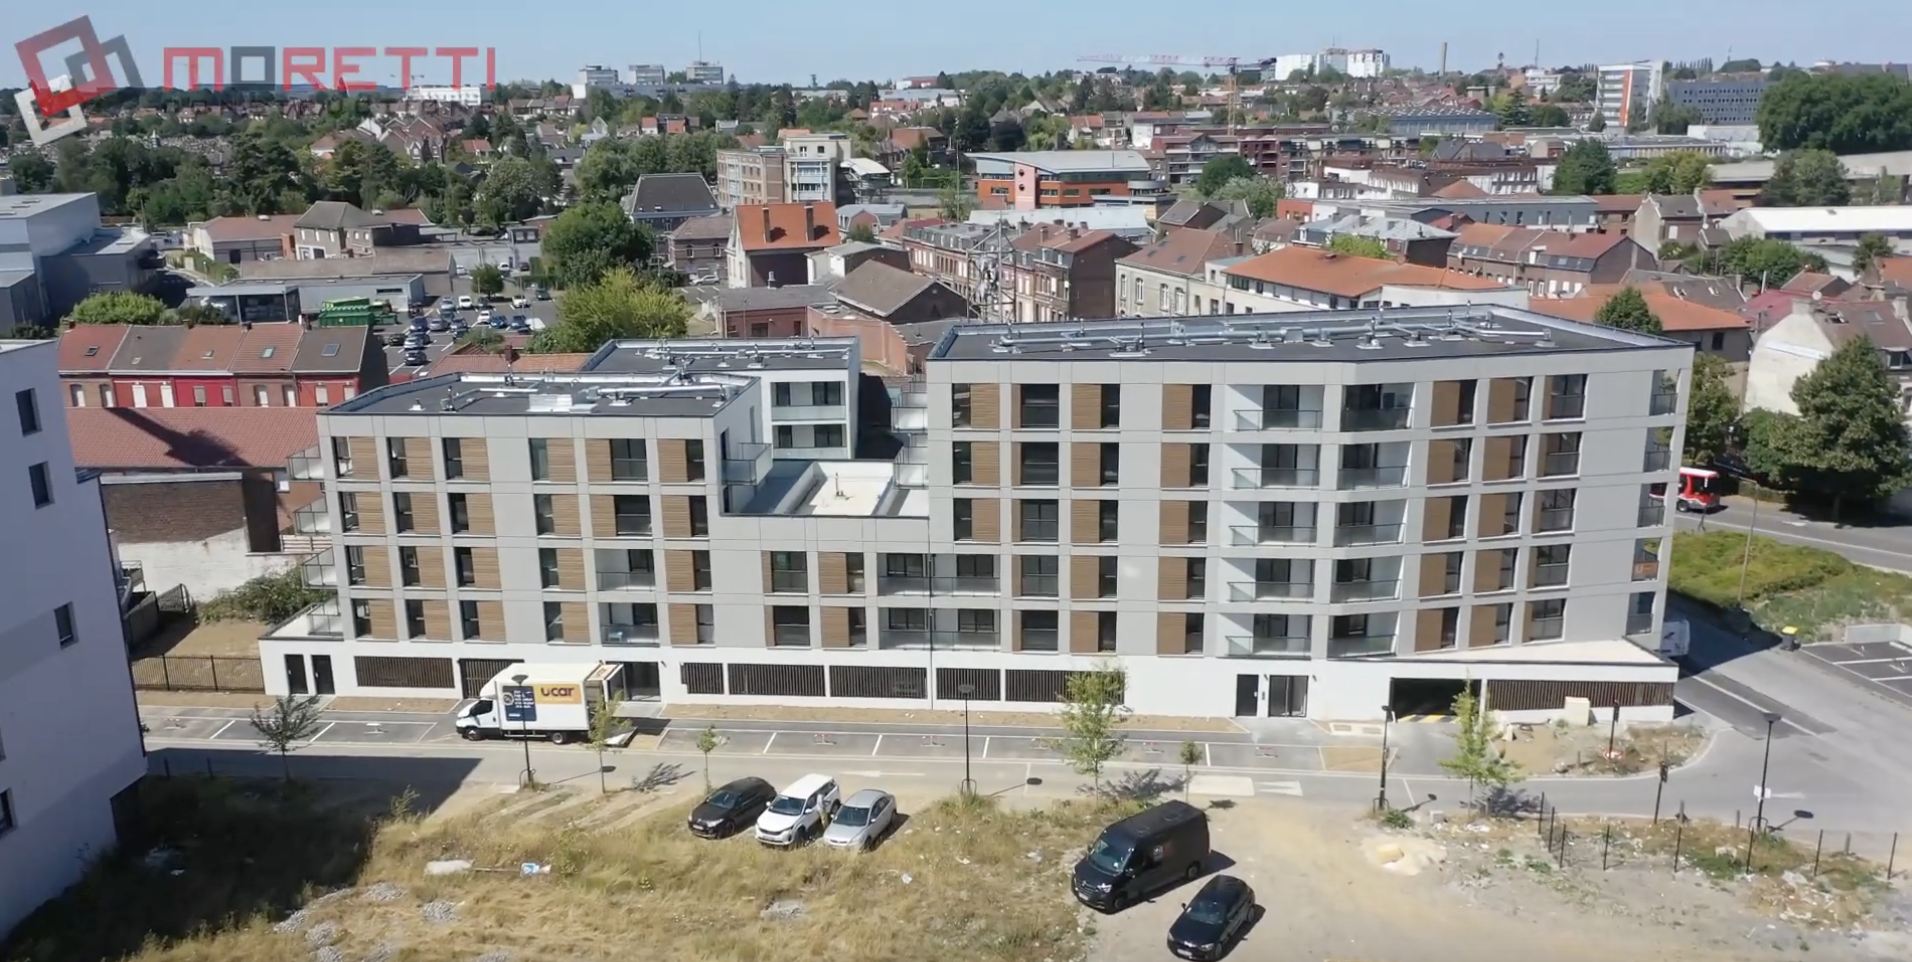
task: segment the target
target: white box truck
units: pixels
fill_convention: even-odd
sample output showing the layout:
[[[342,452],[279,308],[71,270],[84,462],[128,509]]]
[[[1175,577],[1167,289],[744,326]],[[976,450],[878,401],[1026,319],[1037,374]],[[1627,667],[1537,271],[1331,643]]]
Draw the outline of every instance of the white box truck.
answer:
[[[1683,619],[1668,619],[1664,622],[1658,652],[1661,656],[1670,660],[1688,657],[1690,649],[1691,632],[1689,623]]]
[[[611,663],[532,664],[520,663],[506,667],[485,684],[477,698],[460,704],[454,724],[462,737],[473,741],[489,738],[541,738],[560,745],[589,738],[591,716],[599,705],[608,703],[614,708],[625,696],[622,665]]]

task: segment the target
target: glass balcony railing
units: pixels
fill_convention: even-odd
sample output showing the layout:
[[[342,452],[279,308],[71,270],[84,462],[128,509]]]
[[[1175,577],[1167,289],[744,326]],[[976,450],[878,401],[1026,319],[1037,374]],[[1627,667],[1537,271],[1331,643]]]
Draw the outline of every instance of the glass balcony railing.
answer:
[[[1226,639],[1226,657],[1307,657],[1311,652],[1311,640],[1305,635],[1272,636],[1254,635],[1231,636]]]
[[[1323,411],[1314,409],[1282,409],[1253,410],[1238,412],[1235,421],[1236,430],[1251,431],[1290,429],[1317,429],[1321,427]]]
[[[1568,566],[1564,564],[1537,566],[1534,570],[1532,578],[1532,587],[1538,588],[1549,587],[1560,587],[1568,584],[1569,577]]]
[[[1279,600],[1307,600],[1313,597],[1315,585],[1311,582],[1269,582],[1248,581],[1229,583],[1230,600],[1234,602],[1245,602]]]
[[[1274,544],[1308,544],[1314,542],[1316,534],[1313,526],[1236,525],[1231,527],[1231,543],[1236,546],[1248,546]]]
[[[605,625],[603,629],[603,645],[627,645],[654,646],[659,644],[660,638],[659,627],[653,623],[645,625]]]
[[[1650,449],[1645,454],[1643,466],[1643,472],[1650,473],[1668,470],[1671,463],[1671,455],[1669,450]]]
[[[1665,505],[1656,500],[1654,504],[1644,504],[1639,507],[1636,520],[1636,527],[1659,527],[1665,523]]]
[[[1391,635],[1331,637],[1328,641],[1328,658],[1351,658],[1389,655],[1393,653],[1395,638]]]
[[[831,421],[843,421],[846,415],[846,406],[842,404],[832,405],[803,405],[771,406],[771,421],[776,422]]]
[[[1581,395],[1554,395],[1549,398],[1546,407],[1545,420],[1576,420],[1584,417],[1585,407],[1585,397]]]
[[[307,614],[307,629],[312,636],[342,636],[344,623],[336,597],[310,608]]]
[[[1678,393],[1656,393],[1651,396],[1650,407],[1650,414],[1655,416],[1675,413],[1678,405]]]
[[[625,571],[598,571],[596,575],[598,588],[602,590],[631,589],[654,589],[656,585],[655,572]]]
[[[993,650],[1001,648],[1001,634],[997,631],[934,631],[918,629],[896,629],[884,628],[878,635],[878,646],[883,649],[946,650]]]
[[[991,576],[879,576],[878,581],[878,593],[882,596],[924,594],[947,595],[998,595],[1001,591],[999,578]]]
[[[1651,612],[1645,613],[1629,612],[1625,628],[1625,635],[1638,635],[1651,633],[1653,625],[1653,616]]]
[[[1233,470],[1233,487],[1237,490],[1255,490],[1277,488],[1314,487],[1319,481],[1319,472],[1314,469],[1286,468],[1239,468]]]
[[[1337,603],[1391,600],[1398,596],[1399,583],[1396,579],[1385,581],[1362,581],[1334,583],[1331,587],[1330,600]]]
[[[1403,526],[1399,524],[1367,524],[1365,525],[1343,525],[1336,528],[1334,544],[1338,547],[1398,543],[1401,539]]]
[[[307,587],[338,587],[338,571],[329,552],[309,556],[300,562],[301,579]]]
[[[1405,429],[1408,425],[1410,416],[1410,408],[1344,408],[1341,413],[1341,427],[1343,431],[1352,432]]]
[[[1550,453],[1543,456],[1541,464],[1541,477],[1551,477],[1575,475],[1579,472],[1580,455],[1578,451]]]
[[[323,460],[319,448],[315,446],[293,455],[288,462],[288,477],[293,480],[319,480],[323,478]]]
[[[331,519],[328,505],[322,500],[294,510],[292,518],[292,530],[296,533],[304,535],[325,535],[331,533]]]
[[[1369,488],[1398,487],[1405,485],[1407,473],[1406,466],[1392,466],[1368,468],[1341,468],[1337,477],[1339,491]]]

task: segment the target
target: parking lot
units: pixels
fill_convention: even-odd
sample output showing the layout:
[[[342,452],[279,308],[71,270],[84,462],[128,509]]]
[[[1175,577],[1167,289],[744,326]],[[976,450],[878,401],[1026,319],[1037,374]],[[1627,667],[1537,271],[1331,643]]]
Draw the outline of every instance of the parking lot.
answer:
[[[459,310],[458,318],[475,327],[479,310],[487,306],[497,314],[507,318],[520,314],[541,321],[547,326],[557,323],[557,300],[538,300],[508,284],[506,293],[491,302],[480,301],[477,308]],[[409,376],[418,374],[422,366],[406,364],[406,351],[402,347],[385,345],[388,370],[394,376]],[[426,350],[426,368],[450,351],[457,339],[448,331],[431,333],[431,341]],[[449,298],[455,302],[459,296],[471,294],[469,277],[454,278]],[[374,335],[383,345],[392,333],[405,331],[409,325],[408,318],[404,324],[374,328]],[[510,299],[521,294],[530,298],[526,308],[512,308]],[[435,317],[437,305],[436,301],[425,307],[426,317]]]
[[[1803,647],[1801,652],[1831,667],[1836,672],[1872,691],[1912,707],[1912,647],[1897,641],[1878,641],[1874,642],[1816,644]]]
[[[455,738],[449,719],[438,716],[402,716],[391,713],[326,712],[322,717],[321,726],[308,743],[375,744],[411,744]],[[244,710],[207,708],[177,709],[152,708],[141,710],[141,719],[152,739],[229,742],[256,745],[264,740]]]

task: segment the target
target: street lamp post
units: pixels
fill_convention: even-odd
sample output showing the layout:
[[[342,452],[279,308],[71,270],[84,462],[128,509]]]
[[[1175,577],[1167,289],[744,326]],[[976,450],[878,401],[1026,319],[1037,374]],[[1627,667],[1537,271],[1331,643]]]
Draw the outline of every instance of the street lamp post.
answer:
[[[1777,712],[1764,712],[1763,717],[1767,725],[1767,731],[1761,777],[1758,786],[1758,797],[1755,816],[1749,827],[1749,837],[1745,869],[1750,873],[1752,869],[1754,842],[1758,833],[1764,830],[1763,810],[1765,801],[1769,794],[1768,779],[1774,726],[1780,721],[1782,716]]]
[[[975,789],[975,784],[971,776],[970,715],[969,717],[970,699],[975,691],[974,685],[967,683],[960,683],[956,689],[963,702],[964,746],[964,779],[962,785],[962,794],[966,797],[973,796]]]
[[[535,775],[530,754],[529,718],[525,706],[520,705],[519,711],[521,726],[521,738],[524,754],[524,772],[522,780],[522,785],[527,788],[534,784]],[[513,684],[523,692],[523,687],[529,676],[524,674],[517,674],[512,677]]]
[[[1613,702],[1610,723],[1610,731],[1607,755],[1610,758],[1614,757],[1617,737],[1617,724],[1620,712],[1620,705],[1617,699]]]
[[[1395,714],[1390,705],[1383,705],[1383,730],[1382,753],[1380,765],[1379,791],[1376,804],[1377,810],[1385,812],[1388,806],[1386,797],[1387,787],[1388,745],[1389,724],[1395,719]]]

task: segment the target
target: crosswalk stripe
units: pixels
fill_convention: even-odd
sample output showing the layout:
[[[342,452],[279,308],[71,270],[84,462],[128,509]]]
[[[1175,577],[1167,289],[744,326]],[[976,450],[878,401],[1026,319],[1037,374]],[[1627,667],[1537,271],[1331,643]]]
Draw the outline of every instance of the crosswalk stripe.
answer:
[[[1268,793],[1298,797],[1304,794],[1300,782],[1290,781],[1258,783],[1258,788],[1262,791]]]

